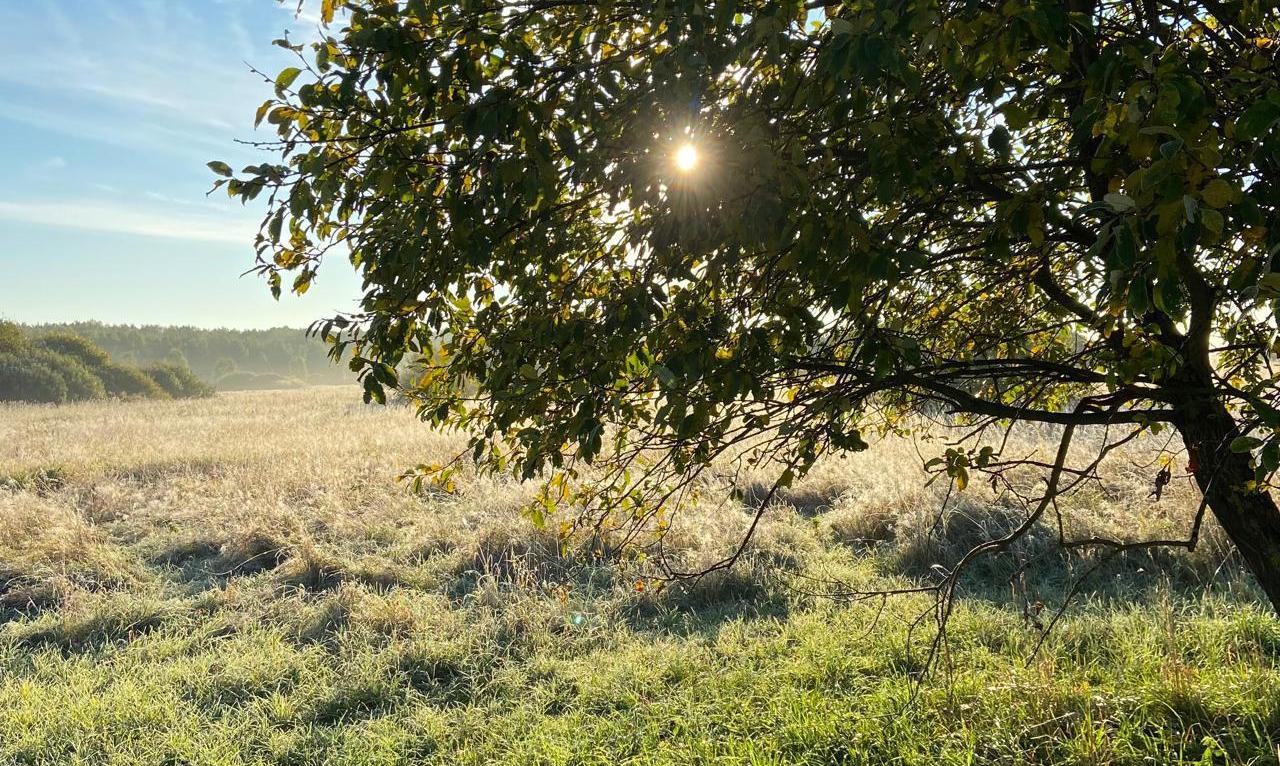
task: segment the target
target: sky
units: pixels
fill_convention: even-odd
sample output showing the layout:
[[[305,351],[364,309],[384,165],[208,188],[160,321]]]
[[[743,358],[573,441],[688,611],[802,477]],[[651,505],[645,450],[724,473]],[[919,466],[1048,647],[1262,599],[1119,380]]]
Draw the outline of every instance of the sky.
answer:
[[[270,157],[234,141],[270,138],[252,128],[254,111],[272,91],[248,66],[273,74],[288,63],[288,53],[270,44],[288,28],[296,41],[315,37],[314,7],[297,16],[297,2],[271,0],[0,0],[0,271],[0,319],[31,323],[95,320],[111,323],[186,325],[241,328],[297,326],[355,307],[360,281],[341,256],[326,262],[308,294],[273,300],[262,278],[242,274],[253,265],[252,240],[264,207],[230,201],[222,191],[207,196],[213,177],[205,163],[218,158],[238,168]]]

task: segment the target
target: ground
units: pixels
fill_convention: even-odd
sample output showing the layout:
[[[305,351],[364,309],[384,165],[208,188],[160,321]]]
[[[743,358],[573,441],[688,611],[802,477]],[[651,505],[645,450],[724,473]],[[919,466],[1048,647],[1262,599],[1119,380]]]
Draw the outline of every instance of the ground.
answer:
[[[975,486],[943,504],[945,488],[925,485],[915,442],[894,437],[853,458],[827,460],[772,509],[750,558],[731,571],[659,592],[643,578],[644,562],[604,563],[519,515],[534,488],[499,479],[470,477],[452,494],[415,495],[395,478],[403,469],[450,454],[461,439],[431,432],[405,407],[365,407],[350,387],[219,395],[202,401],[0,407],[0,764],[670,764],[1275,763],[1280,729],[1280,628],[1214,528],[1195,552],[1139,554],[1100,566],[1046,638],[1023,612],[1041,600],[1046,624],[1068,583],[1098,561],[1057,554],[1050,529],[1039,530],[1012,558],[977,571],[958,607],[941,667],[918,682],[929,621],[908,630],[928,604],[922,597],[853,603],[820,595],[834,582],[862,587],[928,581],[930,569],[1018,516]],[[1148,496],[1155,452],[1147,445],[1107,467],[1106,479],[1063,511],[1071,530],[1125,537],[1184,533],[1198,498],[1181,479],[1159,503]],[[732,544],[748,518],[723,487],[707,484],[701,502],[678,519],[668,547],[689,563],[712,561]],[[1021,446],[1049,449],[1031,433]]]

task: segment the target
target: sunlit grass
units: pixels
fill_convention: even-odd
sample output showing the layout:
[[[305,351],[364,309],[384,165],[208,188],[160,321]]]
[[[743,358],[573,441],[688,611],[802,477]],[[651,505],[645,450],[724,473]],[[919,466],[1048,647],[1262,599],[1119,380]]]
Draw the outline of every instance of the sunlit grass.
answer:
[[[824,462],[771,513],[752,554],[740,567],[687,588],[638,592],[631,574],[572,551],[516,514],[533,489],[504,480],[469,478],[454,496],[414,497],[392,479],[405,466],[441,458],[462,442],[427,430],[404,408],[364,407],[356,389],[223,395],[209,401],[0,408],[0,610],[0,764],[561,763],[587,764],[790,763],[1225,763],[1272,763],[1280,725],[1280,624],[1262,608],[1212,529],[1200,551],[1131,559],[1107,570],[1033,657],[1039,635],[1010,603],[1007,570],[985,569],[957,610],[947,664],[912,696],[921,647],[907,643],[908,623],[926,606],[921,598],[847,605],[803,596],[796,573],[870,584],[927,575],[929,564],[1008,520],[975,487],[938,522],[938,487],[923,488],[913,445],[895,440],[854,458]],[[1109,534],[1174,532],[1194,505],[1194,495],[1181,486],[1154,507],[1142,474],[1119,463],[1070,518],[1080,529]],[[715,560],[743,529],[743,509],[709,498],[700,515],[681,517],[669,545],[690,562]],[[1051,601],[1073,561],[1051,557],[1029,571],[1038,595]]]

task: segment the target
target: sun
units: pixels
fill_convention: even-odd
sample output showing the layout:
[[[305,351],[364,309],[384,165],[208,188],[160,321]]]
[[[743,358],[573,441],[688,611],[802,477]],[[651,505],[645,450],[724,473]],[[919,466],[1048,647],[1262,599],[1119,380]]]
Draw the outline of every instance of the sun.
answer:
[[[697,167],[699,160],[699,155],[695,146],[691,143],[684,143],[676,151],[674,157],[674,162],[677,169],[683,173],[690,173]]]

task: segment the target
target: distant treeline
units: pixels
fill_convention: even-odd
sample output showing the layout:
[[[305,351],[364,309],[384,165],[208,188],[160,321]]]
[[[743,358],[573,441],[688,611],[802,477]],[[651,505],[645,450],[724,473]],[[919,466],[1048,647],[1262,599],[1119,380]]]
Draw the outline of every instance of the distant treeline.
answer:
[[[162,399],[212,396],[213,387],[201,380],[187,366],[167,361],[141,367],[119,361],[88,339],[72,333],[57,330],[33,332],[11,323],[0,322],[0,401],[59,404],[64,402],[103,399],[108,397]]]
[[[221,390],[280,388],[312,384],[351,383],[355,378],[345,365],[335,364],[327,358],[327,345],[315,338],[307,337],[304,330],[295,328],[277,328],[260,330],[205,329],[189,327],[108,325],[96,322],[27,326],[26,331],[33,336],[50,332],[70,333],[85,338],[105,350],[115,360],[139,366],[170,364],[186,367]]]

